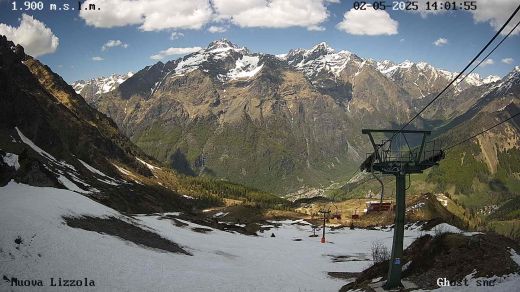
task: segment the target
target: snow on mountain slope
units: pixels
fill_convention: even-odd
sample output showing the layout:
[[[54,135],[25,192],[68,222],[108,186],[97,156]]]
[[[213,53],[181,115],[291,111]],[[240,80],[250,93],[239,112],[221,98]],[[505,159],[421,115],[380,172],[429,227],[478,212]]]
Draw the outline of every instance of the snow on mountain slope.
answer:
[[[330,72],[335,76],[339,76],[340,72],[344,70],[349,65],[360,67],[363,61],[361,58],[348,51],[344,50],[337,52],[326,44],[323,42],[316,45],[312,48],[308,50],[301,49],[291,50],[283,59],[287,60],[288,64],[305,73],[305,76],[312,77],[322,71]]]
[[[487,77],[482,80],[483,83],[486,84],[497,82],[501,80],[501,77],[495,75],[491,75]]]
[[[83,177],[74,166],[64,161],[58,160],[53,156],[39,147],[28,138],[16,127],[15,129],[17,132],[22,142],[24,143],[47,160],[48,164],[46,166],[47,169],[53,171],[57,177],[58,181],[69,190],[85,194],[97,193],[99,190],[91,186],[79,177]],[[116,186],[118,181],[105,175],[104,178],[99,178],[99,181]],[[82,164],[86,165],[86,163],[80,160]],[[78,184],[84,187],[83,188],[79,187]]]
[[[222,81],[244,78],[251,78],[261,70],[260,57],[255,55],[250,54],[246,48],[237,46],[226,40],[218,40],[209,44],[207,48],[189,55],[181,59],[173,70],[174,74],[170,77],[178,76],[182,76],[197,69],[201,69],[205,72],[212,70],[220,71],[217,78]],[[229,69],[227,64],[232,65]],[[222,74],[221,70],[227,72]]]
[[[364,59],[348,51],[343,50],[338,52],[323,42],[308,50],[302,49],[297,49],[291,50],[288,54],[278,56],[278,58],[285,61],[295,69],[303,72],[312,81],[322,72],[326,72],[331,74],[335,77],[339,77],[342,72],[348,72],[347,75],[358,75],[362,67],[367,64],[372,66],[384,75],[398,84],[414,95],[420,98],[437,91],[458,75],[458,73],[436,68],[425,62],[414,63],[408,60],[400,63],[396,63],[388,60],[378,61],[370,59]],[[471,73],[460,84],[456,84],[457,91],[463,90],[471,86],[479,86],[490,83],[497,82],[501,78],[493,75],[483,78],[475,73]]]
[[[206,54],[201,54],[197,53],[190,55],[186,58],[181,59],[175,68],[175,76],[181,76],[192,71],[197,69],[203,62],[207,61],[208,55]]]
[[[133,75],[132,71],[126,74],[122,75],[116,74],[106,77],[100,77],[88,80],[81,80],[74,82],[71,84],[74,89],[78,94],[82,94],[85,87],[91,87],[92,92],[95,94],[107,93],[113,90],[127,79]]]
[[[498,82],[493,85],[493,88],[498,88],[496,93],[503,94],[504,94],[508,92],[513,88],[518,88],[520,85],[520,66],[515,66],[515,68],[498,83]]]
[[[395,81],[400,78],[402,78],[407,74],[418,77],[422,75],[426,77],[428,83],[433,83],[442,77],[446,81],[452,81],[458,74],[458,72],[452,72],[445,70],[436,68],[425,62],[421,62],[415,63],[411,61],[407,60],[401,63],[395,63],[389,60],[377,61],[371,60],[371,63],[383,74]],[[456,85],[457,89],[462,89],[468,86],[478,86],[499,81],[501,78],[498,76],[492,75],[482,78],[479,74],[471,73],[461,83]]]
[[[336,51],[323,41],[310,49],[293,49],[289,53],[276,55],[277,59],[285,62],[294,69],[303,72],[313,83],[318,75],[322,72],[330,74],[334,77],[339,77],[342,72],[347,72],[348,76],[357,75],[365,64],[369,64],[393,81],[413,91],[412,94],[418,94],[423,97],[437,90],[440,84],[444,85],[455,77],[457,73],[435,68],[430,64],[423,62],[415,63],[408,60],[401,63],[395,63],[389,60],[377,61],[370,59],[364,59],[346,50]],[[208,47],[175,60],[170,61],[166,64],[158,63],[164,67],[160,74],[161,76],[150,89],[149,93],[153,94],[167,78],[172,78],[185,75],[197,69],[215,74],[220,82],[225,82],[237,79],[248,79],[253,77],[262,70],[264,54],[251,54],[247,48],[238,46],[224,39],[211,42]],[[78,81],[73,83],[74,89],[88,100],[95,100],[97,96],[113,90],[133,74],[129,73],[128,75],[115,75],[108,77],[102,77],[86,81]],[[491,76],[482,79],[478,74],[472,73],[461,84],[456,86],[459,91],[471,86],[478,86],[498,81],[501,77]]]
[[[228,72],[227,77],[231,79],[250,78],[257,74],[262,68],[264,64],[259,65],[260,58],[257,56],[243,56],[242,58],[236,61],[235,68]]]
[[[41,279],[47,283],[50,277],[69,279],[81,279],[85,277],[95,281],[97,290],[148,291],[165,291],[174,289],[180,291],[214,291],[216,286],[223,291],[336,291],[346,282],[326,276],[328,271],[360,271],[371,264],[370,247],[373,241],[381,241],[387,246],[391,246],[391,233],[374,230],[340,230],[328,236],[329,244],[319,244],[319,238],[308,237],[312,232],[310,226],[304,222],[283,221],[281,227],[256,237],[215,230],[205,233],[197,233],[190,228],[202,227],[187,221],[188,226],[177,227],[169,220],[156,215],[140,215],[132,219],[79,194],[66,190],[34,187],[11,182],[0,190],[0,274],[21,279]],[[62,216],[78,217],[86,215],[96,217],[114,217],[151,231],[180,245],[194,256],[151,249],[109,235],[70,227],[64,223]],[[419,235],[419,231],[407,230],[405,240],[406,247]],[[333,256],[350,256],[353,261],[333,262]],[[0,290],[6,290],[9,283],[0,280]],[[51,291],[53,287],[46,286],[39,291]],[[270,238],[271,233],[275,233],[276,237]]]

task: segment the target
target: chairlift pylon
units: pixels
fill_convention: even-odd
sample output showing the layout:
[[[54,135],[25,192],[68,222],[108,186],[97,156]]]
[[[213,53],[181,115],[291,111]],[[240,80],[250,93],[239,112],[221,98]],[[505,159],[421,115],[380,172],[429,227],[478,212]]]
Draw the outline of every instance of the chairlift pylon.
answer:
[[[401,286],[402,261],[404,232],[405,211],[406,175],[413,173],[420,173],[426,169],[438,164],[439,161],[444,158],[444,151],[433,148],[431,151],[425,151],[426,137],[430,135],[432,131],[408,130],[385,130],[363,129],[362,133],[367,134],[374,149],[374,150],[361,165],[361,170],[373,171],[379,171],[384,174],[394,175],[396,179],[396,203],[394,225],[394,233],[387,280],[384,286],[385,289],[393,289]],[[403,150],[399,147],[394,147],[384,148],[385,142],[380,145],[375,143],[373,133],[393,134],[392,138],[396,136],[407,134],[417,134],[422,136],[421,143],[419,147],[412,148],[404,136],[407,148]]]

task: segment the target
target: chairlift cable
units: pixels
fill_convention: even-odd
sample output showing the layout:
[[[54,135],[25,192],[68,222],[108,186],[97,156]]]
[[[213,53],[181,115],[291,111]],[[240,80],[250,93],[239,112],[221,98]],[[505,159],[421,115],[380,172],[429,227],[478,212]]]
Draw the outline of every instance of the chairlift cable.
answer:
[[[520,115],[520,112],[517,113],[502,121],[470,137],[461,141],[451,145],[443,149],[443,151],[446,151],[451,149],[459,145],[471,140],[480,135],[512,119],[519,115]]]
[[[476,66],[474,66],[472,70],[466,74],[466,76],[458,82],[455,86],[459,84],[468,76],[488,58],[511,34],[520,24],[520,20],[499,43],[484,57],[481,60]]]
[[[380,148],[390,141],[397,135],[402,131],[416,119],[452,85],[461,77],[464,73],[483,53],[494,41],[506,27],[515,16],[520,9],[520,4],[510,16],[507,20],[497,32],[479,52],[451,82],[447,84],[445,88],[440,92],[425,106],[404,125],[400,128],[398,132],[394,133],[391,138],[384,141]],[[461,79],[456,83],[459,84],[468,76],[503,43],[520,24],[520,20],[499,43],[467,74]],[[483,133],[483,132],[476,135],[465,140],[460,142],[456,145],[452,145],[444,149],[445,151],[474,138],[475,137]],[[518,115],[518,113],[506,120],[486,130],[486,131],[491,129],[506,121],[507,121]],[[349,181],[360,171],[357,169],[348,180]],[[376,149],[375,149],[372,155],[375,155]]]
[[[475,62],[494,41],[500,34],[515,16],[520,9],[520,4],[510,16],[507,20],[497,32],[479,52],[465,67],[453,80],[446,85],[444,89],[440,92],[427,104],[405,124],[396,132],[392,136],[390,139],[386,140],[384,144],[391,140],[400,133],[417,118],[447,90],[456,80],[460,78],[469,67]],[[463,81],[468,75],[465,75],[459,82],[459,83]],[[506,35],[502,41],[510,35],[510,34]]]

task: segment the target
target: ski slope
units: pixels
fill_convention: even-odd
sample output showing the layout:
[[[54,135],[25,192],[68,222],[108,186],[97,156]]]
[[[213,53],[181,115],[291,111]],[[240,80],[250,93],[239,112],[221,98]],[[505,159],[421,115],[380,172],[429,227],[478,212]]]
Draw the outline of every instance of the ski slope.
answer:
[[[83,287],[82,290],[124,291],[337,291],[348,281],[330,278],[326,272],[358,272],[371,265],[370,255],[372,242],[380,241],[390,248],[392,231],[349,229],[327,232],[327,244],[319,244],[319,237],[309,237],[312,232],[310,226],[302,221],[279,221],[281,227],[272,229],[257,237],[215,230],[205,233],[194,232],[191,228],[204,226],[185,221],[189,225],[182,227],[175,226],[170,219],[163,219],[158,215],[138,215],[133,218],[127,217],[114,210],[69,190],[35,187],[11,182],[0,190],[0,277],[24,279],[40,279],[48,285],[50,277],[66,279],[87,279],[95,281],[95,287]],[[81,216],[116,217],[145,229],[151,230],[178,244],[194,256],[167,252],[149,248],[112,236],[70,227],[65,224],[61,216]],[[0,280],[0,291],[10,290],[17,291],[55,291],[56,287],[10,287],[8,281]],[[405,230],[405,246],[409,245],[422,232],[415,230]],[[334,256],[343,256],[346,261],[333,262]],[[14,241],[19,237],[24,241],[19,244]]]

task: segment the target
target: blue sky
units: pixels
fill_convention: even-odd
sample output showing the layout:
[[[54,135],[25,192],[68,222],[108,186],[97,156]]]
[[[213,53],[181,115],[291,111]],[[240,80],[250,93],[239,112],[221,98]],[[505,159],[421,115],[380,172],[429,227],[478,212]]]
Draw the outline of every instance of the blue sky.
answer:
[[[324,41],[337,50],[348,50],[362,57],[380,60],[387,59],[398,62],[406,60],[425,61],[437,67],[453,71],[459,71],[492,36],[518,4],[516,0],[477,0],[477,10],[472,13],[460,11],[430,14],[392,11],[390,6],[384,11],[356,11],[345,20],[345,13],[352,9],[352,1],[310,0],[273,0],[268,7],[264,0],[239,1],[221,0],[168,1],[164,0],[134,1],[131,8],[128,0],[88,0],[98,5],[101,10],[81,15],[76,11],[49,11],[46,0],[43,11],[12,11],[12,1],[0,0],[0,34],[7,34],[36,54],[41,61],[48,65],[68,82],[100,76],[139,70],[158,61],[150,57],[168,48],[183,49],[206,46],[212,40],[225,38],[239,45],[248,47],[251,51],[276,54],[284,53],[293,48],[311,48],[314,44]],[[520,64],[520,36],[518,28],[490,57],[487,65],[476,70],[481,75],[504,75]],[[77,7],[77,1],[54,1],[59,4],[68,3],[73,7]],[[110,40],[121,45],[102,49]],[[162,61],[178,58],[182,55],[168,55]],[[16,1],[18,8],[23,7],[23,1]],[[172,32],[176,32],[179,38],[171,39]],[[94,61],[94,56],[103,60]],[[219,30],[224,32],[209,32]]]

